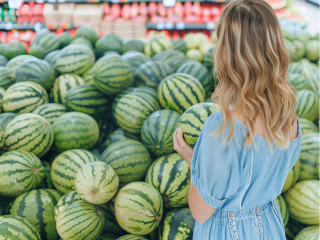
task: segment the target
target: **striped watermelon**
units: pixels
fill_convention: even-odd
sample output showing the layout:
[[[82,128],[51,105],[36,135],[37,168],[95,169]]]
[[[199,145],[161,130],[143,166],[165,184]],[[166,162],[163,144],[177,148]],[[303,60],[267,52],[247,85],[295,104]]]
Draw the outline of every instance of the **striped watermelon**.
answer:
[[[167,64],[172,68],[174,72],[183,64],[187,61],[185,54],[179,51],[175,50],[166,50],[168,51],[163,51],[155,54],[152,58],[153,61],[158,61],[163,62]]]
[[[0,116],[0,125],[3,129],[4,130],[9,123],[13,118],[17,116],[17,114],[8,112],[6,113],[1,113]]]
[[[304,58],[303,57],[300,61],[299,59],[299,64],[301,65],[302,73],[306,78],[309,78],[313,73],[318,72],[318,69],[315,64],[311,63],[308,59]]]
[[[203,57],[203,62],[204,66],[209,67],[207,68],[212,68],[214,64],[213,51],[214,50],[216,45],[212,45],[206,52]]]
[[[79,202],[86,202],[80,198],[79,194],[75,191],[71,191],[63,195],[59,200],[55,206],[54,215],[56,222],[58,217],[58,216],[60,212],[68,206],[74,203]]]
[[[312,41],[308,41],[305,46],[306,52],[306,57],[311,61],[317,61],[319,58],[319,47],[320,43],[319,40],[310,40]]]
[[[17,196],[25,192],[33,189],[38,187],[42,182],[44,177],[44,173],[43,166],[40,160],[34,154],[21,150],[15,150],[13,151],[9,151],[5,153],[0,156],[0,195],[5,196]]]
[[[308,225],[301,223],[295,220],[290,217],[289,216],[289,220],[287,226],[285,228],[285,232],[288,239],[289,240],[293,240],[296,235],[302,230],[308,226]]]
[[[158,99],[158,95],[157,90],[156,90],[153,88],[145,86],[139,86],[134,88],[133,88],[132,92],[138,92],[145,93],[153,97],[153,98]]]
[[[173,45],[173,49],[176,50],[180,51],[184,53],[186,53],[188,49],[187,46],[186,42],[181,38],[177,39],[173,39],[171,40]]]
[[[35,108],[32,113],[38,114],[39,115],[45,118],[51,124],[59,117],[64,114],[68,112],[67,111],[64,105],[55,103],[50,103],[42,105],[41,105]]]
[[[282,33],[284,38],[290,41],[293,41],[297,39],[296,35],[291,31],[289,29],[283,28],[282,29]]]
[[[134,82],[136,86],[147,86],[153,88],[157,88],[161,80],[170,75],[174,73],[171,67],[167,64],[163,62],[157,61],[150,61],[143,64],[135,71],[134,76]]]
[[[295,49],[295,55],[294,55],[292,60],[294,61],[298,61],[300,59],[304,56],[306,51],[305,47],[303,43],[297,40],[293,41],[292,43]]]
[[[121,237],[116,239],[117,240],[148,240],[148,239],[142,236],[131,234],[127,234],[129,235],[125,235]]]
[[[287,78],[290,83],[298,90],[302,90],[304,89],[308,90],[312,90],[311,86],[309,82],[304,76],[298,73],[291,73],[293,74],[288,74]]]
[[[55,190],[49,189],[41,189],[37,190],[32,190],[28,192],[22,194],[15,199],[12,206],[10,210],[10,215],[15,216],[23,217],[35,227],[40,234],[41,239],[54,240],[58,239],[58,234],[55,226],[54,211],[54,207],[60,198],[61,197],[61,193]]]
[[[178,240],[182,239],[185,240],[192,240],[193,232],[195,221],[191,214],[190,209],[186,208],[182,208],[180,209],[176,209],[172,210],[166,214],[166,216],[159,226],[159,232],[160,240]]]
[[[121,127],[126,131],[133,134],[140,134],[141,129],[143,123],[148,116],[155,111],[159,110],[160,106],[158,100],[151,96],[145,93],[137,92],[132,92],[134,93],[129,93],[120,98],[116,105],[115,114],[117,123]]]
[[[15,84],[8,88],[3,97],[2,102],[2,107],[5,112],[11,112],[19,114],[32,112],[36,107],[43,104],[48,103],[49,99],[48,95],[44,88],[40,85],[36,83],[32,82],[20,82]]]
[[[294,239],[295,240],[319,240],[320,238],[320,227],[318,226],[309,226],[301,231]]]
[[[72,149],[74,150],[69,150],[62,153],[56,157],[52,163],[51,172],[52,181],[57,190],[61,192],[66,193],[75,190],[74,182],[74,178],[79,169],[84,165],[88,163],[98,161],[98,160],[93,154],[88,151],[81,149]]]
[[[70,45],[73,44],[82,44],[92,49],[93,51],[93,48],[91,42],[87,39],[80,37],[81,38],[77,38],[73,40],[69,43]]]
[[[84,38],[89,40],[92,45],[94,45],[99,38],[97,34],[97,32],[93,27],[87,26],[82,26],[78,28],[77,29],[75,36],[73,37],[74,39],[79,38]]]
[[[292,73],[291,74],[295,73],[302,74],[303,72],[302,67],[299,63],[295,62],[293,62],[289,64],[288,73]]]
[[[143,53],[144,53],[144,48],[146,44],[142,41],[137,39],[132,39],[130,40],[129,40],[124,43],[123,50],[124,53],[130,51],[137,51]]]
[[[53,51],[49,53],[45,56],[44,60],[50,64],[52,66],[54,66],[59,56],[59,53],[62,51],[60,50],[57,50]]]
[[[174,110],[182,114],[187,109],[195,104],[199,103],[204,102],[205,98],[205,92],[203,87],[201,83],[195,78],[187,74],[181,73],[175,73],[162,80],[159,85],[158,90],[158,94],[160,103],[163,108]]]
[[[19,65],[26,60],[33,59],[37,59],[36,57],[29,55],[20,55],[16,57],[15,57],[9,61],[6,65],[6,67],[7,67],[13,70],[14,74],[16,73],[16,69],[17,70]]]
[[[6,90],[0,87],[0,114],[3,110],[1,105],[3,96]]]
[[[44,178],[42,182],[42,183],[39,188],[42,189],[54,189],[53,182],[52,184],[51,171],[51,165],[50,163],[46,161],[42,161],[44,172]]]
[[[173,49],[173,45],[170,39],[166,37],[162,36],[161,36],[154,38],[145,46],[144,51],[145,54],[150,57],[157,53],[167,50],[171,50]]]
[[[107,139],[103,145],[103,147],[104,149],[110,146],[110,145],[119,141],[122,141],[126,139],[127,138],[124,134],[124,132],[122,128],[119,128],[115,130]],[[0,116],[1,118],[1,114]]]
[[[307,119],[311,121],[314,121],[317,117],[319,113],[319,96],[315,93],[309,90],[300,90],[299,92],[298,90],[299,98],[299,103],[296,113],[299,117],[299,118],[303,118]]]
[[[56,103],[60,103],[63,104],[64,102],[64,98],[68,90],[77,86],[84,85],[85,83],[83,79],[79,76],[74,74],[65,74],[60,76],[55,80],[53,88],[52,88],[50,96],[52,101]]]
[[[5,67],[0,67],[0,87],[5,89],[5,90],[9,88],[9,87],[15,83],[15,75],[11,68]]]
[[[3,239],[13,240],[17,239],[36,240],[41,240],[39,233],[33,225],[25,219],[21,217],[15,216],[5,215],[7,216],[0,216],[0,237]]]
[[[110,233],[102,233],[97,240],[116,240],[119,238],[115,235]]]
[[[83,200],[93,204],[102,204],[108,202],[116,193],[118,189],[119,185],[119,178],[111,166],[103,162],[97,161],[95,162],[87,163],[81,167],[78,171],[74,179],[74,184],[77,192]]]
[[[319,72],[315,72],[317,73],[313,73],[309,78],[308,81],[311,87],[311,90],[314,91],[314,92],[319,94],[319,85],[320,79]]]
[[[8,59],[4,56],[0,55],[0,66],[2,67],[6,66],[6,63],[7,65]]]
[[[123,45],[122,41],[119,37],[112,33],[108,33],[99,39],[97,41],[95,44],[95,48],[97,51],[99,56],[103,56],[105,52],[110,51],[115,51],[121,54],[123,53]]]
[[[281,196],[283,195],[279,195],[275,200],[275,202],[281,214],[281,216],[283,221],[284,227],[287,225],[289,218],[289,209],[288,209],[285,201],[283,197]]]
[[[18,41],[12,41],[6,44],[0,44],[0,55],[6,56],[5,57],[9,60],[10,60],[17,56],[27,54],[26,48]]]
[[[86,84],[93,84],[94,86],[94,76],[95,76],[92,70],[92,68],[90,69],[88,69],[82,76],[83,79]]]
[[[92,68],[95,62],[95,57],[93,51],[88,47],[81,44],[71,44],[61,50],[63,51],[60,52],[56,61],[54,67],[60,74],[72,73],[73,74],[81,75],[88,69]]]
[[[300,122],[301,134],[304,135],[302,134],[314,133],[318,132],[318,127],[314,123],[307,119],[300,118],[299,120]]]
[[[159,191],[162,196],[163,202],[165,207],[169,209],[182,207],[188,203],[188,196],[190,184],[190,171],[188,163],[177,153],[172,153],[161,157],[154,161],[150,167],[147,173],[145,181],[155,187]]]
[[[210,73],[209,72],[205,66],[198,62],[193,60],[189,60],[191,61],[188,61],[182,65],[177,69],[176,73],[185,73],[190,75],[194,77],[199,80],[199,81],[202,85],[206,93],[208,93],[211,89]]]
[[[105,220],[104,231],[107,232],[111,232],[118,235],[122,235],[124,232],[124,231],[117,222],[114,211],[114,203],[115,195],[108,203],[104,204],[98,205],[101,209],[103,212],[105,216]],[[113,207],[111,210],[110,206],[112,203]]]
[[[94,66],[92,71],[95,76],[94,81],[95,79],[95,86],[103,93],[112,95],[116,94],[120,92],[131,84],[133,80],[133,74],[130,67],[128,63],[124,61],[121,57],[115,56],[104,56],[98,60]]]
[[[16,117],[6,126],[4,134],[5,142],[5,148],[8,150],[23,150],[31,152],[40,157],[44,155],[51,147],[53,143],[54,139],[54,135],[52,127],[50,123],[43,117],[36,114],[30,113],[22,114]]]
[[[172,152],[174,151],[173,146],[173,134],[177,127],[181,115],[174,111],[165,109],[163,110],[159,110],[153,113],[149,116],[147,118],[144,122],[141,131],[141,136],[143,142],[150,152],[154,153],[158,157]]]
[[[61,49],[68,45],[72,39],[72,38],[69,32],[64,32],[58,36],[59,44],[59,49]]]
[[[44,34],[41,33],[36,35],[32,42],[32,45],[30,46],[41,46],[44,50],[45,48],[46,53],[48,53],[50,52],[58,49],[60,43],[58,39],[57,34],[49,32]]]
[[[296,184],[285,193],[284,196],[290,211],[290,217],[302,223],[312,225],[318,225],[319,223],[319,180],[304,180]]]
[[[64,151],[70,149],[90,149],[94,146],[97,141],[99,137],[99,128],[95,120],[90,116],[86,114],[82,113],[74,112],[64,114],[54,121],[53,128],[55,136],[55,140],[54,142],[59,151]]]
[[[295,185],[295,184],[298,180],[300,172],[300,160],[298,159],[291,170],[290,171],[287,176],[283,187],[282,189],[282,193],[286,192],[289,189],[293,186]]]
[[[49,63],[43,60],[37,59],[30,59],[23,62],[19,65],[19,67],[16,72],[15,77],[16,82],[21,82],[28,81],[35,82],[39,84],[45,88],[47,90],[49,90],[53,85],[55,78],[56,78],[54,69],[51,67]]]
[[[66,94],[64,99],[64,103],[68,111],[74,111],[86,113],[90,115],[99,115],[105,112],[108,108],[108,100],[94,85],[88,84],[77,86],[69,90]]]
[[[146,147],[141,143],[135,140],[131,139],[125,139],[125,140],[117,142],[111,145],[103,152],[101,157],[101,161],[106,163],[110,165],[115,171],[118,176],[121,183],[127,183],[140,180],[144,177],[149,167],[152,162],[150,155]]]
[[[4,145],[4,130],[0,125],[0,149],[2,149]]]
[[[102,231],[104,226],[105,220],[104,215],[102,211],[99,207],[86,202],[77,202],[72,204],[65,207],[59,214],[57,218],[56,225],[57,230],[60,236],[63,239],[73,240],[86,239],[94,240],[98,238]]]
[[[160,193],[152,186],[146,183],[142,182],[134,182],[128,184],[121,189],[118,193],[115,200],[115,204],[116,218],[120,226],[125,230],[130,233],[140,235],[145,235],[150,233],[156,228],[157,228],[161,220],[163,213],[163,204]]]
[[[189,49],[186,54],[187,59],[196,60],[194,61],[202,62],[203,60],[203,56],[202,52],[197,49]]]
[[[185,141],[192,147],[194,147],[198,139],[201,130],[205,121],[211,114],[219,109],[219,105],[215,103],[201,103],[193,106],[187,109],[182,115],[179,122],[178,127],[182,129],[184,136]]]
[[[116,51],[106,51],[104,54],[104,56],[120,56],[120,54]]]
[[[151,58],[148,56],[140,52],[134,51],[129,51],[122,55],[122,59],[123,59],[129,64],[131,69],[134,74],[136,70],[137,70],[139,66],[146,62],[151,61]]]
[[[318,179],[319,177],[319,169],[317,168],[317,164],[319,161],[319,150],[320,138],[319,133],[310,133],[308,134],[304,134],[301,138],[301,149],[299,157],[300,161],[300,168],[299,181],[303,180],[314,179]]]

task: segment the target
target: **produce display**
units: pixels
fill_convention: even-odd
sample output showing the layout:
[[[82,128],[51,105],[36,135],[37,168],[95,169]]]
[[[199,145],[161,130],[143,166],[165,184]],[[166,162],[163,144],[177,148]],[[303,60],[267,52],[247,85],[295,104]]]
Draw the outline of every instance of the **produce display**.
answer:
[[[58,240],[62,239],[119,240],[191,240],[195,221],[188,207],[188,194],[190,183],[190,170],[188,165],[174,149],[172,135],[178,126],[182,128],[186,142],[194,148],[205,120],[220,107],[209,98],[219,82],[213,70],[214,61],[212,55],[215,45],[200,33],[188,33],[184,39],[170,39],[162,35],[154,36],[145,40],[123,40],[111,33],[99,38],[91,27],[79,28],[72,38],[67,32],[59,36],[48,32],[38,32],[34,39],[28,56],[21,43],[0,44],[0,223],[0,238],[17,239],[22,236],[28,239]],[[288,79],[297,90],[296,99],[296,112],[300,119],[301,131],[301,153],[298,160],[288,175],[281,193],[275,201],[280,211],[288,240],[316,239],[319,235],[319,173],[319,35],[314,37],[304,31],[295,34],[283,28],[286,46],[290,54],[291,61],[288,71]]]

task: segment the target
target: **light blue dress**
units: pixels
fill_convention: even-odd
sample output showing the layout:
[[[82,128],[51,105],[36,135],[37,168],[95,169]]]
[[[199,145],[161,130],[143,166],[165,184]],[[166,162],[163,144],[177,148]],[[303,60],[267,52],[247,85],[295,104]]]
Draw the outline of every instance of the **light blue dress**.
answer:
[[[223,134],[216,139],[211,134],[222,122],[223,114],[219,111],[212,114],[205,122],[194,150],[194,154],[191,164],[192,179],[191,180],[206,203],[216,209],[212,216],[202,224],[196,221],[194,231],[193,240],[286,240],[285,231],[280,212],[274,200],[280,194],[287,175],[297,160],[300,153],[300,143],[301,135],[300,124],[298,119],[298,134],[296,139],[292,141],[287,149],[281,149],[273,142],[273,154],[265,138],[256,134],[255,141],[258,149],[242,146],[243,140],[247,133],[245,125],[234,119],[235,130],[236,134],[228,149],[228,142],[224,143],[221,141],[229,130],[229,125]]]

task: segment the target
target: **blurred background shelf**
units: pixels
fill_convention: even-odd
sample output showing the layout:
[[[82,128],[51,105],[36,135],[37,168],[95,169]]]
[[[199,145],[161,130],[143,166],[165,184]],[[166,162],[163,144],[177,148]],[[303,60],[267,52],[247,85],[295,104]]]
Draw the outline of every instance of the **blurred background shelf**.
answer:
[[[177,23],[167,22],[163,22],[155,23],[147,22],[146,27],[147,25],[147,29],[158,30],[196,30],[194,29],[203,30],[214,30],[216,26],[214,23],[199,24],[193,23],[187,23],[181,22]]]

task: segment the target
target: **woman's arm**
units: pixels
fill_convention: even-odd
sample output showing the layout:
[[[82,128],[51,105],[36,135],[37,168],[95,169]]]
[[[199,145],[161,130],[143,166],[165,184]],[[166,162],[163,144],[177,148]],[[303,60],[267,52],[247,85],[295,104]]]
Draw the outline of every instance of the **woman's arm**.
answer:
[[[209,205],[203,200],[195,186],[191,183],[190,182],[190,186],[188,198],[189,207],[193,217],[200,223],[204,223],[205,221],[211,217],[215,210],[215,208],[214,208]],[[190,169],[190,175],[192,178],[191,167],[191,162],[193,155],[193,149],[184,141],[182,129],[178,128],[175,132],[173,136],[174,144],[174,148],[189,165]]]

